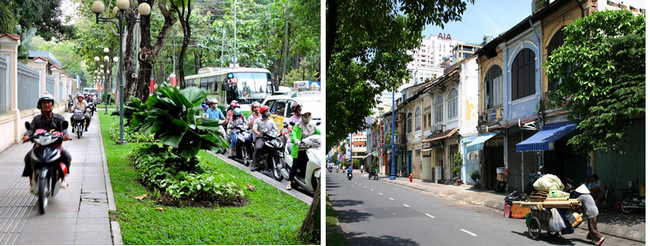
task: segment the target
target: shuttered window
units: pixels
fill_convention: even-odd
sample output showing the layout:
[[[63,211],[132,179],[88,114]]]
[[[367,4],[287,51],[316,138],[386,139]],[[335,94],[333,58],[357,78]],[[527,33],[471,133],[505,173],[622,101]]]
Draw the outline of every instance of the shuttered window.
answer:
[[[512,80],[512,100],[519,99],[531,95],[535,93],[535,56],[534,52],[530,49],[525,48],[521,50],[517,55],[512,65],[512,74],[511,72]]]
[[[551,55],[553,51],[559,47],[564,43],[565,36],[562,31],[562,28],[555,33],[546,49],[547,49],[547,56],[549,59]],[[557,80],[559,81],[548,81],[548,91],[554,90],[561,81],[562,80]]]
[[[496,106],[502,105],[503,101],[503,81],[502,70],[498,65],[493,65],[488,71],[484,79],[485,87],[484,95],[485,99],[485,109],[492,108]]]

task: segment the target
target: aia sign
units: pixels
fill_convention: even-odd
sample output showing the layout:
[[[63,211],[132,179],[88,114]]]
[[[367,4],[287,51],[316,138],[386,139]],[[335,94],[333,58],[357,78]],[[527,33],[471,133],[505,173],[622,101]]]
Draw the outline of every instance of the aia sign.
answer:
[[[439,39],[446,40],[450,40],[448,41],[452,40],[451,36],[450,34],[446,34],[446,37],[445,34],[441,33],[439,33],[438,38]]]

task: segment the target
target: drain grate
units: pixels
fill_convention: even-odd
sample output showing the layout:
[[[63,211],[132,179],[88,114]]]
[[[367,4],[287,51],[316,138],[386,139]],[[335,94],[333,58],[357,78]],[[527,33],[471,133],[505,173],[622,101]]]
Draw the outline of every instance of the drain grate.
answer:
[[[19,178],[12,185],[0,198],[0,245],[6,245],[15,244],[16,241],[26,222],[26,218],[33,212],[33,207],[36,202],[36,196],[35,196],[28,192],[29,186],[27,178]]]

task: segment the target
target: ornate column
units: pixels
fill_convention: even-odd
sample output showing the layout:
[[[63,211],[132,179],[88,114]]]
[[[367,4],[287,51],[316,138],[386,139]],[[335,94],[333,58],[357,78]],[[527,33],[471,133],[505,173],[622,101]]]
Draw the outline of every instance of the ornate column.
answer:
[[[21,37],[17,35],[5,34],[0,34],[0,55],[4,55],[8,56],[8,67],[7,71],[9,80],[8,79],[10,93],[9,94],[9,110],[8,114],[15,115],[14,128],[14,143],[18,143],[19,139],[23,136],[18,137],[20,130],[19,132],[20,113],[18,109],[18,102],[17,97],[18,91],[18,87],[17,58],[17,53],[20,42]]]

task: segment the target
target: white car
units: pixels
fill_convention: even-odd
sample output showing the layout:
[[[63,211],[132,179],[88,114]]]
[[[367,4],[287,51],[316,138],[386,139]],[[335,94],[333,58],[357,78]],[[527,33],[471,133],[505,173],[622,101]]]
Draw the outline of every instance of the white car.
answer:
[[[290,118],[292,115],[291,108],[294,104],[299,103],[302,105],[303,109],[308,108],[312,110],[312,120],[316,123],[321,122],[324,118],[324,112],[325,110],[323,101],[324,101],[322,94],[318,91],[306,91],[302,92],[296,92],[290,95],[279,95],[267,97],[262,104],[270,107],[270,112],[272,113],[272,117],[280,129],[282,129],[284,118]]]

